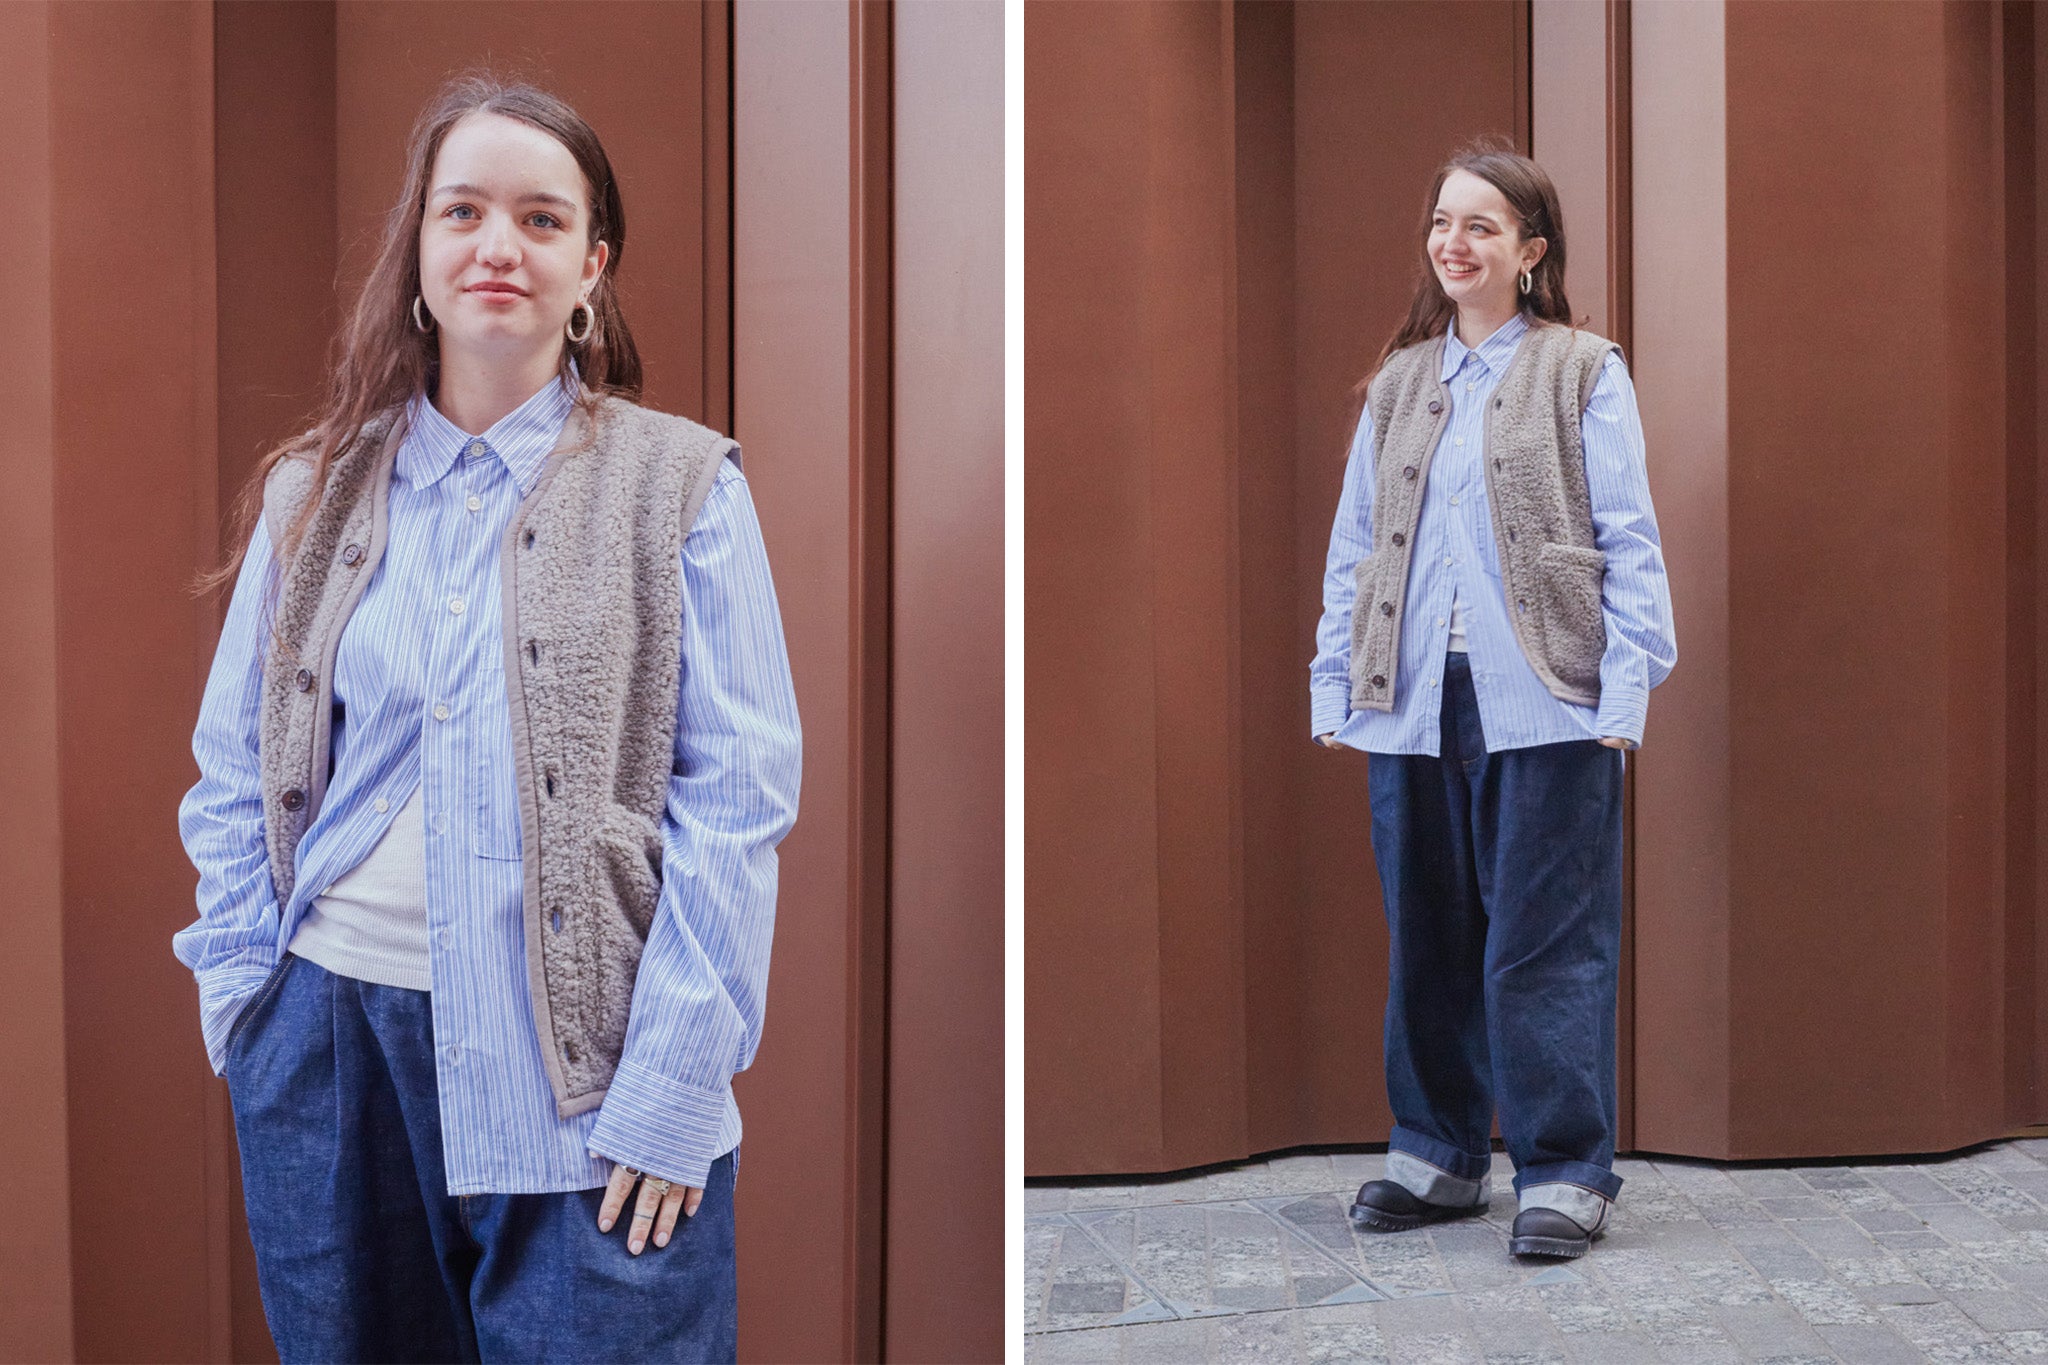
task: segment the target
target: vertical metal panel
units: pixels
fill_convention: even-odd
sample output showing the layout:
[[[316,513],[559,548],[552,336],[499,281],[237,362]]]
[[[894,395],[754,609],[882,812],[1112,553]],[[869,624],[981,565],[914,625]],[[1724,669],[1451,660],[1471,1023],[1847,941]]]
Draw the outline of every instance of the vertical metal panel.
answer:
[[[190,879],[172,814],[186,784],[208,611],[185,593],[185,571],[213,542],[215,472],[212,8],[208,4],[55,6],[48,12],[51,199],[49,350],[54,413],[49,435],[57,623],[55,668],[64,916],[63,956],[68,1158],[72,1173],[153,1171],[149,1237],[92,1235],[106,1222],[103,1181],[71,1180],[71,1267],[76,1355],[89,1359],[189,1359],[227,1346],[208,1228],[220,1209],[203,1160],[211,1118],[190,1033],[133,1022],[192,1018],[191,979],[169,954],[168,937],[187,913]]]
[[[894,9],[893,527],[891,732],[888,1140],[883,1360],[938,1362],[1001,1358],[1004,1249],[994,1213],[1003,1202],[1004,894],[1002,820],[1004,641],[1003,615],[1003,14],[1001,4],[906,0]]]
[[[13,323],[0,338],[0,398],[12,419],[0,456],[0,633],[8,645],[0,654],[0,764],[10,776],[8,797],[0,805],[0,884],[8,888],[9,949],[0,959],[0,1085],[18,1119],[0,1124],[0,1206],[9,1210],[0,1242],[0,1358],[55,1361],[73,1357],[71,1190],[63,967],[63,873],[58,803],[63,737],[58,696],[59,547],[54,502],[61,468],[53,438],[56,361],[49,346],[56,290],[49,268],[54,236],[58,148],[51,138],[51,96],[55,59],[48,4],[0,5],[0,125],[13,131],[0,145],[0,179],[13,188],[15,245],[0,262],[0,296],[10,300]],[[171,677],[168,687],[189,692],[192,673]]]
[[[1949,998],[1977,945],[1958,896],[1983,867],[1982,822],[1971,793],[1986,780],[1972,708],[1984,683],[1974,657],[1993,624],[1955,597],[1981,547],[1961,537],[1984,448],[1956,445],[1969,423],[1944,390],[1961,379],[1943,197],[1924,193],[1952,171],[1945,112],[1943,10],[1913,7],[1867,11],[1736,5],[1727,10],[1727,184],[1771,191],[1728,195],[1728,575],[1731,793],[1729,1026],[1731,1030],[1729,1156],[1818,1151],[1928,1150],[1950,1145],[1960,1046]],[[1854,204],[1859,229],[1818,243],[1806,233]],[[1842,279],[1883,279],[1882,292],[1842,291]],[[1881,71],[1886,98],[1870,97]],[[1990,995],[1981,975],[1967,989]]]
[[[1637,769],[1635,971],[1635,1112],[1637,1145],[1667,1152],[1724,1151],[1729,1137],[1730,1045],[1727,1011],[1732,869],[1728,564],[1727,171],[1725,161],[1724,28],[1720,5],[1634,6],[1631,17],[1634,349],[1630,361],[1646,438],[1681,650],[1680,665],[1654,695],[1644,752],[1656,761]]]
[[[875,1287],[857,1279],[855,1249],[874,1211],[856,1205],[860,1092],[857,1066],[853,835],[859,819],[854,667],[857,415],[853,408],[858,275],[851,231],[858,209],[854,176],[853,10],[844,4],[740,6],[734,14],[734,419],[777,578],[805,730],[805,778],[800,822],[784,846],[769,1024],[754,1075],[742,1079],[742,1104],[749,1108],[747,1215],[751,1224],[803,1227],[803,1240],[772,1249],[761,1238],[741,1243],[741,1281],[772,1292],[742,1299],[742,1342],[749,1357],[763,1360],[853,1358],[858,1301]],[[797,1294],[805,1311],[786,1311]]]
[[[1026,1152],[1033,1172],[1150,1169],[1160,1160],[1163,1059],[1159,1022],[1157,815],[1150,601],[1147,351],[1138,287],[1146,266],[1144,7],[1034,5],[1025,7],[1025,427],[1030,436],[1025,489],[1025,736],[1026,1032]]]

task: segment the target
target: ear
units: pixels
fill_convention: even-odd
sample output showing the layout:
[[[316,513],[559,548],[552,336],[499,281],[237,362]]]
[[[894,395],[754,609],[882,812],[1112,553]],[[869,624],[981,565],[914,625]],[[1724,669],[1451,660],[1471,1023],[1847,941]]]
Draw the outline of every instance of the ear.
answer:
[[[589,294],[609,260],[609,244],[601,239],[587,256],[582,278],[585,296]]]
[[[1524,245],[1525,255],[1523,265],[1524,270],[1532,270],[1547,252],[1547,239],[1540,237],[1535,237]],[[1533,246],[1535,255],[1530,256],[1525,253]]]

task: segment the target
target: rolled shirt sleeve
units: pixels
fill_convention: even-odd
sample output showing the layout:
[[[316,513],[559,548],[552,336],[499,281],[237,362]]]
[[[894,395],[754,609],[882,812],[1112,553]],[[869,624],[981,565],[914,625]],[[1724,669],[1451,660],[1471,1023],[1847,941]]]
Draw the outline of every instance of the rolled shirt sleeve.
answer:
[[[1310,667],[1311,739],[1341,730],[1350,713],[1350,654],[1357,565],[1371,553],[1372,475],[1374,431],[1369,407],[1362,411],[1348,455],[1341,494],[1329,542],[1323,586],[1323,610],[1316,633],[1317,651]]]
[[[731,1077],[751,1063],[760,1042],[777,888],[777,845],[795,822],[800,776],[800,730],[784,635],[760,529],[743,475],[728,463],[682,546],[683,661],[674,762],[663,825],[663,880],[658,905],[638,969],[623,1055],[587,1142],[591,1154],[702,1188],[712,1163],[739,1140]]]
[[[1640,745],[1645,727],[1649,692],[1667,677],[1676,660],[1670,593],[1648,479],[1644,438],[1632,384],[1620,355],[1610,351],[1581,420],[1582,440],[1597,546],[1607,557],[1602,593],[1606,646],[1601,665],[1601,694],[1595,722],[1601,735],[1623,738],[1632,749]]]
[[[199,919],[172,937],[173,953],[194,973],[199,989],[202,1034],[209,1062],[217,1076],[224,1070],[226,1046],[234,1021],[278,961],[278,905],[269,863],[261,789],[258,743],[263,643],[270,630],[274,558],[267,529],[260,517],[235,583],[203,697],[192,744],[201,777],[180,802],[180,837],[199,877],[196,896]]]

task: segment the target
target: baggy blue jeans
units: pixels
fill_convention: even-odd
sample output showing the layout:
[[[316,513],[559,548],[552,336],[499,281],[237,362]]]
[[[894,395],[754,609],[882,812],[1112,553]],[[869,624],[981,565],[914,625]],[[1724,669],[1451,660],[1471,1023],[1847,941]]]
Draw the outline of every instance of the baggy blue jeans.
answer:
[[[1384,1035],[1386,1080],[1395,1123],[1389,1145],[1388,1178],[1439,1204],[1484,1203],[1496,1108],[1522,1206],[1558,1208],[1592,1230],[1623,1183],[1612,1171],[1617,1115],[1615,1032],[1622,909],[1623,752],[1589,739],[1487,753],[1466,654],[1450,653],[1443,676],[1440,756],[1372,754],[1368,763],[1373,838],[1392,950]]]
[[[669,1245],[629,1255],[625,1240],[631,1201],[609,1235],[596,1228],[603,1190],[450,1196],[443,1167],[429,994],[335,975],[310,960],[286,954],[232,1027],[225,1066],[241,1157],[248,1220],[268,1324],[283,1361],[733,1361],[737,1334],[733,1209],[734,1153],[713,1163],[698,1214],[679,1218]]]

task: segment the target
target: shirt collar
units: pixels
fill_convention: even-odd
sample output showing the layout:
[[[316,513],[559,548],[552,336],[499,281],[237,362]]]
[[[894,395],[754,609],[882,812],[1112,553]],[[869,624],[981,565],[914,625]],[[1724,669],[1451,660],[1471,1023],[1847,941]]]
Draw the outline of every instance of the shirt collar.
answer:
[[[1467,347],[1457,335],[1455,313],[1448,324],[1439,379],[1446,382],[1457,373],[1468,353],[1476,353],[1479,361],[1490,371],[1500,372],[1512,354],[1519,339],[1528,329],[1527,315],[1519,309],[1510,319],[1476,347]]]
[[[556,446],[580,385],[580,374],[572,357],[568,380],[554,379],[480,435],[473,436],[452,423],[423,394],[414,396],[407,410],[407,430],[395,459],[396,473],[415,489],[432,485],[448,473],[458,457],[478,441],[505,465],[523,496],[531,491],[547,458]]]

